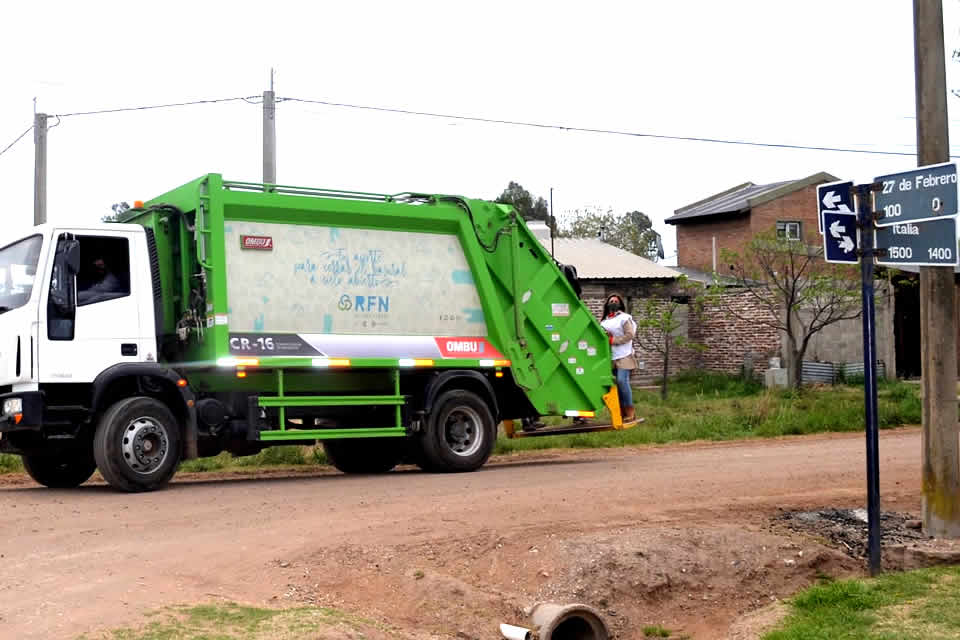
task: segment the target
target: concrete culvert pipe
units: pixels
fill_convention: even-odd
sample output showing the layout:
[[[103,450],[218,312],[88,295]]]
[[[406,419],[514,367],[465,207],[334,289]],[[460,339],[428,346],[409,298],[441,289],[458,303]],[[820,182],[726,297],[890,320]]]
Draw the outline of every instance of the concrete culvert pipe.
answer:
[[[531,619],[538,634],[539,640],[609,640],[609,632],[605,623],[598,612],[591,607],[581,604],[574,604],[564,605],[549,603],[542,603],[535,606],[531,614]]]

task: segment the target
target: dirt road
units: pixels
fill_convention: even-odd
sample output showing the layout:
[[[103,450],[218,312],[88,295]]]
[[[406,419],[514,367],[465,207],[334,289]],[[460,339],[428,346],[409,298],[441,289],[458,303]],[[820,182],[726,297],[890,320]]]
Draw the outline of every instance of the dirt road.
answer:
[[[72,491],[42,490],[21,477],[0,476],[0,638],[35,639],[73,638],[91,630],[143,623],[142,613],[165,605],[224,599],[279,607],[307,602],[343,607],[400,627],[414,637],[493,638],[499,621],[524,622],[520,609],[540,599],[585,600],[608,611],[621,638],[641,637],[640,625],[656,623],[703,638],[722,638],[735,618],[810,582],[816,572],[846,573],[859,567],[813,542],[776,530],[770,519],[781,509],[865,505],[864,444],[860,434],[750,442],[571,452],[533,458],[501,458],[473,474],[435,475],[405,470],[382,476],[347,476],[330,473],[249,479],[182,476],[165,491],[127,496],[93,483]],[[883,432],[880,446],[883,509],[919,511],[919,430]]]

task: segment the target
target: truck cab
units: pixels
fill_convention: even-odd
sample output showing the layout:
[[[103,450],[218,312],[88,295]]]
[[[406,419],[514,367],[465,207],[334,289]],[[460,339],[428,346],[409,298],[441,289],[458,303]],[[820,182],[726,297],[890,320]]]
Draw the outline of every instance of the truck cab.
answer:
[[[0,249],[0,451],[22,454],[28,471],[51,484],[73,484],[78,476],[89,477],[95,465],[88,454],[92,435],[90,420],[115,374],[143,366],[156,367],[157,349],[153,287],[146,230],[138,225],[102,224],[79,227],[39,225],[27,235]],[[60,481],[55,477],[67,467],[71,468]]]

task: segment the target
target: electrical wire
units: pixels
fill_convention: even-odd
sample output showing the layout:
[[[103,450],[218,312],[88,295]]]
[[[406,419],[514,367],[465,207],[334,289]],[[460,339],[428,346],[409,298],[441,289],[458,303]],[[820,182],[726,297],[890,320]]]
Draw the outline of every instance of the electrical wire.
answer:
[[[56,114],[59,117],[65,117],[114,113],[176,107],[207,104],[221,103],[234,101],[249,100],[258,96],[247,96],[243,97],[236,97],[212,99],[153,105],[130,107],[125,107],[87,111]]]
[[[18,142],[28,133],[34,129],[32,125],[21,134],[9,144],[0,152],[0,156],[1,156]]]
[[[276,100],[324,105],[331,107],[346,108],[427,117],[468,121],[555,130],[656,139],[710,143],[784,149],[803,150],[915,157],[917,152],[877,150],[762,142],[690,136],[679,136],[609,129],[581,127],[554,124],[480,117],[420,111],[378,106],[364,105],[289,97],[283,97]],[[950,158],[960,158],[951,154]]]

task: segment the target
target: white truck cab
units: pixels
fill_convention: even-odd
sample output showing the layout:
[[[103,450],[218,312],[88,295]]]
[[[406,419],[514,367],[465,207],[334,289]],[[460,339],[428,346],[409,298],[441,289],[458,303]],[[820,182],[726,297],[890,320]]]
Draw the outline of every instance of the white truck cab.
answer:
[[[148,231],[139,225],[113,224],[68,227],[48,224],[34,227],[30,234],[0,247],[0,451],[22,455],[26,469],[37,481],[52,487],[76,486],[91,475],[96,466],[92,451],[96,417],[134,388],[155,379],[165,382],[153,391],[159,394],[176,391],[177,374],[157,363],[156,280],[153,276]],[[150,465],[140,465],[141,485],[131,485],[134,489],[151,488]],[[146,426],[139,442],[153,433]]]
[[[105,370],[118,363],[155,361],[157,354],[152,283],[145,232],[139,225],[105,224],[87,227],[37,226],[30,235],[0,248],[0,390],[12,392],[38,391],[45,385],[90,384]],[[76,264],[69,265],[66,253],[72,246]]]

